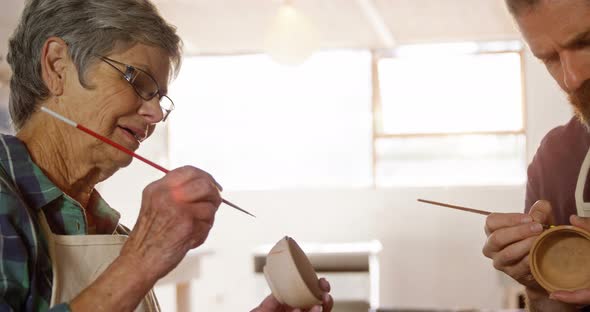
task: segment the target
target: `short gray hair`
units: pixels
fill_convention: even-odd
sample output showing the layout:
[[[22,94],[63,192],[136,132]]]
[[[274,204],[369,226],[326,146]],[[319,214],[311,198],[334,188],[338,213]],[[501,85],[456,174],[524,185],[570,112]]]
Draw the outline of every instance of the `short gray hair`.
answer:
[[[15,129],[19,130],[36,110],[36,101],[46,99],[50,94],[41,76],[41,54],[43,45],[48,38],[53,36],[61,38],[67,43],[69,54],[77,68],[80,82],[84,87],[89,87],[85,82],[85,74],[88,68],[97,61],[95,55],[107,55],[120,45],[127,48],[137,43],[160,47],[168,53],[171,64],[172,75],[176,75],[180,67],[182,43],[174,27],[166,22],[159,14],[155,6],[148,0],[27,0],[19,24],[10,39],[7,60],[13,72],[10,84],[10,98],[9,102],[10,112]]]

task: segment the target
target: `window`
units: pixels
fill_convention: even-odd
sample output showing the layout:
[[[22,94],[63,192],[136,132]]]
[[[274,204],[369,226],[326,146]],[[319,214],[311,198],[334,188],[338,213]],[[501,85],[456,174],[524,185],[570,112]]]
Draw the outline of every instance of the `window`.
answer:
[[[374,89],[376,96],[374,100],[374,161],[375,182],[377,186],[410,185],[491,184],[508,184],[523,183],[526,174],[523,90],[520,50],[490,51],[465,51],[460,49],[448,50],[449,45],[414,48],[414,53],[386,56],[376,56],[375,68],[378,82]]]
[[[371,166],[371,87],[370,83],[371,55],[364,51],[335,51],[318,53],[300,67],[279,66],[264,55],[197,57],[185,59],[181,73],[171,87],[170,95],[177,105],[170,119],[170,158],[172,167],[191,164],[210,172],[228,190],[333,187],[368,187],[372,185]]]
[[[170,167],[192,164],[209,172],[228,190],[252,190],[286,188],[378,187],[440,185],[515,184],[524,183],[526,171],[523,92],[520,44],[466,44],[404,47],[388,53],[360,51],[329,51],[317,53],[300,67],[279,66],[263,55],[215,56],[185,58],[180,75],[170,88],[170,95],[177,104],[169,122]]]

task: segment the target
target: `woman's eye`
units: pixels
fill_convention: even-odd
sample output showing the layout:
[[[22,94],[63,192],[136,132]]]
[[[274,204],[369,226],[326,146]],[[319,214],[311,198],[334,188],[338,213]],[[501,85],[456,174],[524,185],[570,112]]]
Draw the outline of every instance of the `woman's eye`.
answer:
[[[137,71],[133,70],[132,70],[130,74],[130,82],[133,83],[135,82],[138,76]]]

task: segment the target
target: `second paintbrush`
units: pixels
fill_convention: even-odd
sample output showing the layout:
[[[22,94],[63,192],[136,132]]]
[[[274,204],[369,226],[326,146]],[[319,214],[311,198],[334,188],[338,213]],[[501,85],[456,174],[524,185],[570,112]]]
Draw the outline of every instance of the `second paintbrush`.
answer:
[[[426,203],[428,204],[440,206],[458,210],[474,213],[488,216],[489,215],[493,213],[489,211],[481,210],[465,207],[454,205],[439,202],[421,199],[416,199],[420,202]],[[552,225],[542,224],[543,228],[547,229],[553,226]]]

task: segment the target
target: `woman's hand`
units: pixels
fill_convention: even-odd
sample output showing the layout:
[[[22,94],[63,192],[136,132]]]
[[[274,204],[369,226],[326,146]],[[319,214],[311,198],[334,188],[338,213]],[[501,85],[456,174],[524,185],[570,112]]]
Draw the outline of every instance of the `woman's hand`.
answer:
[[[209,174],[199,169],[187,166],[169,172],[165,177],[150,184],[144,189],[141,208],[137,223],[123,247],[119,256],[90,286],[70,302],[70,311],[107,311],[112,312],[133,311],[159,278],[163,277],[179,263],[189,250],[202,244],[206,239],[214,221],[215,214],[221,202],[221,198],[215,182]],[[112,288],[117,285],[116,291]]]
[[[150,184],[144,189],[141,210],[136,224],[121,252],[121,257],[131,257],[135,259],[141,259],[136,270],[150,278],[154,283],[174,268],[183,258],[188,251],[204,243],[214,222],[215,214],[222,200],[213,178],[207,173],[194,167],[186,166],[169,172],[165,177]]]
[[[329,293],[331,288],[329,283],[326,279],[322,278],[319,281],[320,288],[323,292],[322,300],[322,304],[315,306],[308,310],[303,310],[287,306],[280,303],[271,295],[267,296],[258,307],[252,310],[251,312],[302,312],[306,311],[311,312],[331,312],[333,305],[333,299]]]

